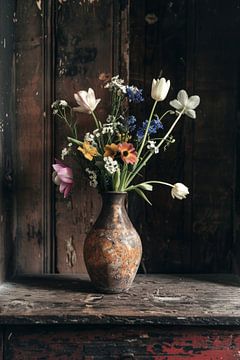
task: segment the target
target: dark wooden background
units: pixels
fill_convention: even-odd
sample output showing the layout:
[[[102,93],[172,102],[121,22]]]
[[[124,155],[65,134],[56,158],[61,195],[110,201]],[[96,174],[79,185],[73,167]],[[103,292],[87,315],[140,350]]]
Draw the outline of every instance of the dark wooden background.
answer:
[[[77,174],[79,185],[75,189],[72,199],[64,200],[51,183],[51,167],[54,157],[60,157],[61,148],[67,134],[65,126],[52,117],[50,106],[55,98],[65,99],[74,105],[73,92],[92,87],[102,99],[98,110],[103,120],[108,108],[106,93],[99,78],[120,73],[125,78],[143,88],[146,101],[137,111],[139,121],[145,120],[151,106],[150,91],[152,78],[161,74],[172,81],[168,99],[173,99],[179,89],[185,88],[189,94],[198,94],[201,98],[196,120],[186,118],[175,131],[176,143],[166,152],[155,158],[146,170],[146,178],[160,178],[170,182],[184,182],[190,189],[190,196],[184,201],[172,200],[167,188],[157,188],[152,195],[153,208],[131,195],[129,201],[129,213],[142,238],[144,251],[140,272],[240,272],[239,228],[240,224],[239,187],[239,102],[240,0],[221,1],[213,0],[97,0],[37,1],[33,0],[1,2],[0,27],[1,38],[0,57],[0,125],[3,124],[4,132],[0,132],[1,190],[1,246],[0,267],[2,276],[6,267],[8,273],[74,273],[85,272],[82,251],[84,239],[99,212],[100,202],[98,194],[88,186],[81,174]],[[93,124],[87,115],[78,115],[82,133],[93,128]],[[77,257],[77,262],[67,262],[67,252],[71,242]]]

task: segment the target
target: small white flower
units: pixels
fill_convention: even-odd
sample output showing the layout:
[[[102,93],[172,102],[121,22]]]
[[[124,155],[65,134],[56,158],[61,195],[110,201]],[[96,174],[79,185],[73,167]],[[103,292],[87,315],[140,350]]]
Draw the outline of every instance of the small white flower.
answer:
[[[177,95],[177,99],[170,101],[170,105],[175,108],[178,112],[182,112],[180,111],[184,110],[184,114],[185,114],[191,118],[195,119],[196,117],[196,113],[194,109],[199,105],[200,101],[200,97],[196,95],[192,96],[189,99],[187,92],[184,90],[180,90]]]
[[[60,100],[59,104],[60,106],[64,106],[64,107],[68,106],[68,103],[64,100]]]
[[[93,132],[94,136],[96,137],[100,137],[100,133],[99,129],[95,129]]]
[[[147,144],[147,149],[152,150],[155,154],[159,153],[159,149],[156,145],[156,141],[150,140],[149,140]]]
[[[61,159],[64,160],[65,156],[69,155],[68,154],[68,150],[69,149],[66,148],[62,149],[61,155]]]
[[[98,184],[97,177],[97,175],[95,171],[93,170],[89,170],[91,169],[87,168],[84,170],[88,173],[90,182],[89,183],[91,187],[96,188]]]
[[[61,159],[64,160],[65,156],[69,155],[69,153],[70,153],[72,149],[71,146],[72,148],[72,143],[69,143],[67,148],[62,149],[61,155]]]
[[[124,80],[123,79],[119,79],[119,75],[116,76],[111,78],[111,81],[105,85],[105,88],[109,88],[111,91],[114,87],[115,88],[119,90],[123,93],[126,94],[126,86],[122,84],[124,84]]]
[[[111,115],[108,115],[106,119],[107,124],[108,123],[111,123],[115,121],[115,116]]]
[[[166,97],[168,93],[170,86],[170,80],[165,81],[167,80],[164,78],[160,78],[162,79],[153,79],[152,84],[151,92],[151,96],[154,100],[159,101],[163,101]]]
[[[113,124],[111,123],[107,123],[109,124],[104,124],[102,130],[102,134],[104,134],[108,133],[113,134],[114,132],[113,128]]]
[[[110,157],[105,157],[103,158],[105,163],[104,167],[105,167],[107,171],[111,174],[114,174],[119,168],[117,161],[112,159],[112,157],[108,156]]]
[[[186,198],[186,194],[187,196],[189,193],[188,189],[184,184],[180,183],[176,183],[172,188],[171,193],[172,197],[181,200]]]
[[[94,135],[89,132],[87,132],[84,137],[84,141],[86,141],[90,143],[91,145],[94,141]]]

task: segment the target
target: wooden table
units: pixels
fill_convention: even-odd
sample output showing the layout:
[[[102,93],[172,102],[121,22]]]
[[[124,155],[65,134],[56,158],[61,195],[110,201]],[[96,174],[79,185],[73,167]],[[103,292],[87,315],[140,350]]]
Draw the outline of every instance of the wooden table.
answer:
[[[180,359],[184,358],[205,359],[240,359],[240,280],[236,275],[138,275],[130,292],[117,295],[98,294],[91,286],[87,277],[52,276],[19,278],[0,286],[0,316],[1,350],[2,359],[32,360],[55,359],[93,360],[112,359]]]

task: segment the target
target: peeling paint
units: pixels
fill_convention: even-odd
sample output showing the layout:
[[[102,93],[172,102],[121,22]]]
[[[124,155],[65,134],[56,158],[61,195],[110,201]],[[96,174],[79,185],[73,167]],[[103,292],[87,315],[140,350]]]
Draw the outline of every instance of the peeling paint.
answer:
[[[66,263],[69,267],[73,267],[75,264],[77,260],[76,252],[75,248],[73,244],[73,236],[72,236],[68,239],[70,240],[66,240]]]
[[[150,13],[145,16],[145,20],[149,25],[153,25],[154,24],[158,21],[158,16],[157,18],[156,14],[152,13]]]

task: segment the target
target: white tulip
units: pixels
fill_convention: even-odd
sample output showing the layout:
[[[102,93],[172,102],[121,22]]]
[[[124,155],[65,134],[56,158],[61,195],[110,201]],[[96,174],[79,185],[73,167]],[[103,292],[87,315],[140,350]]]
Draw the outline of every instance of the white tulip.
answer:
[[[173,185],[171,192],[172,197],[181,200],[187,197],[185,196],[189,194],[188,188],[184,185],[185,184],[180,183],[177,183]]]
[[[151,92],[151,96],[154,100],[159,101],[163,101],[166,97],[168,93],[170,86],[170,80],[165,81],[167,80],[164,78],[160,78],[162,79],[153,79],[152,84]]]
[[[189,98],[187,93],[185,90],[181,90],[178,92],[177,99],[170,101],[170,105],[175,108],[178,112],[182,112],[180,111],[184,110],[184,114],[185,114],[191,118],[196,118],[196,113],[194,109],[199,105],[200,101],[200,97],[196,95],[192,96]]]
[[[90,113],[94,111],[101,99],[96,99],[95,94],[93,89],[89,88],[88,91],[88,92],[83,90],[78,92],[74,94],[75,99],[79,106],[78,107],[74,107],[73,110],[81,112]]]

